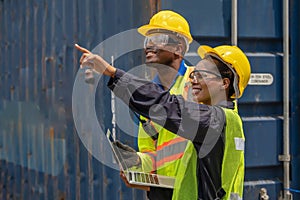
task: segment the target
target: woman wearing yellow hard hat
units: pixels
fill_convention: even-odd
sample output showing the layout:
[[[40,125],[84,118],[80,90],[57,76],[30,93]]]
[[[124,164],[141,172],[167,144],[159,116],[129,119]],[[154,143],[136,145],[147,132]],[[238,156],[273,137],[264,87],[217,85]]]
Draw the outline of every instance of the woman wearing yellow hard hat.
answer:
[[[194,102],[207,105],[211,118],[213,126],[219,128],[219,138],[212,139],[207,133],[205,136],[211,139],[212,144],[207,144],[213,146],[211,150],[202,155],[200,147],[200,162],[204,164],[199,166],[201,172],[208,171],[200,176],[199,190],[211,192],[204,192],[202,199],[215,199],[214,191],[220,199],[243,199],[244,163],[244,148],[245,140],[242,122],[237,110],[237,103],[235,99],[240,98],[243,94],[246,87],[247,87],[251,72],[250,64],[247,57],[238,46],[222,45],[214,48],[207,46],[199,46],[198,53],[202,59],[197,65],[194,70],[190,75],[191,89]],[[212,184],[210,186],[200,181],[205,179]],[[202,116],[206,115],[202,111]],[[213,134],[215,131],[211,131]],[[213,155],[213,158],[209,155]]]

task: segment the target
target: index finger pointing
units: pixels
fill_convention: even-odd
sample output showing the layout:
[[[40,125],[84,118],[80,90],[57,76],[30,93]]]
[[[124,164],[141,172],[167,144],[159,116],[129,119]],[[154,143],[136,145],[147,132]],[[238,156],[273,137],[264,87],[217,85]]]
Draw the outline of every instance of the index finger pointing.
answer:
[[[73,45],[80,51],[83,53],[92,53],[90,51],[85,48],[82,47],[77,44]]]

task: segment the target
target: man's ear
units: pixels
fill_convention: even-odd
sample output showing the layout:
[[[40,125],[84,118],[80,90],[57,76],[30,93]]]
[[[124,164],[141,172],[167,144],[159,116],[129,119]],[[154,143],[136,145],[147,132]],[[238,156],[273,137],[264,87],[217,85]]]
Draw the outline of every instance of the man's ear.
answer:
[[[223,78],[223,82],[222,89],[226,89],[225,90],[229,88],[230,84],[230,79],[228,78]]]
[[[182,56],[183,56],[184,52],[183,51],[183,46],[180,44],[179,43],[176,47],[175,54]]]

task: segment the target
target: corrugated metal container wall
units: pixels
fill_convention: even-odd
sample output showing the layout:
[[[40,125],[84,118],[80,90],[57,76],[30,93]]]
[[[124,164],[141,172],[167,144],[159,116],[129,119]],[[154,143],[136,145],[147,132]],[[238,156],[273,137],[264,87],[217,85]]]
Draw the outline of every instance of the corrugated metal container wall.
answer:
[[[93,48],[100,42],[113,35],[126,30],[137,27],[147,22],[156,8],[155,1],[140,1],[128,0],[124,1],[112,0],[88,0],[84,1],[62,0],[0,0],[0,94],[1,98],[0,107],[0,199],[98,199],[141,199],[145,193],[127,188],[120,180],[119,172],[103,165],[88,153],[76,133],[72,116],[72,89],[76,73],[79,67],[78,62],[81,53],[74,49],[74,44],[78,43],[89,49]],[[136,56],[126,60],[129,67],[142,58],[142,52],[136,52]],[[106,121],[101,123],[111,122],[110,110],[106,109]],[[110,103],[110,92],[103,95]]]
[[[281,0],[241,0],[237,2],[238,6],[237,11],[238,44],[246,53],[249,58],[252,68],[252,74],[250,84],[246,89],[244,95],[239,101],[239,112],[243,120],[246,140],[245,159],[246,164],[244,198],[248,200],[259,199],[260,192],[262,188],[266,188],[270,199],[278,199],[282,190],[283,171],[282,162],[278,161],[278,156],[283,154],[283,122],[282,118],[283,114],[283,39],[283,4]],[[225,44],[231,44],[231,18],[232,0],[216,0],[204,1],[193,0],[188,3],[183,0],[172,1],[162,0],[161,5],[162,9],[172,9],[182,14],[190,22],[192,35],[198,43],[214,46]],[[296,81],[299,76],[299,1],[290,1],[290,17],[291,65],[291,111],[291,151],[292,157],[291,170],[291,184],[294,198],[299,200],[299,184],[300,178],[296,171],[299,169],[299,148],[296,144],[299,140],[299,83]],[[194,55],[191,51],[187,58],[193,60]]]
[[[0,97],[0,199],[145,199],[143,192],[126,188],[119,178],[119,172],[104,165],[89,154],[77,135],[72,116],[72,89],[78,66],[79,52],[73,48],[75,42],[89,49],[113,35],[146,23],[158,6],[162,9],[172,9],[182,14],[190,22],[192,34],[197,42],[214,46],[231,43],[231,0],[193,0],[187,1],[151,0],[147,1],[89,0],[85,1],[55,0],[0,0]],[[266,188],[270,199],[277,199],[282,188],[282,165],[277,156],[282,153],[282,112],[283,108],[282,87],[283,81],[282,70],[282,0],[239,0],[238,5],[238,44],[249,55],[255,82],[247,88],[244,96],[240,101],[240,112],[243,118],[246,138],[246,170],[244,199],[259,199],[260,188]],[[297,81],[300,74],[299,69],[299,1],[291,0],[291,118],[292,188],[299,189],[300,177],[296,172],[300,165],[299,138],[299,85]],[[136,51],[115,62],[119,65],[134,66],[142,61],[142,52]],[[111,106],[101,105],[97,109],[106,119],[99,119],[101,126],[111,127]],[[105,90],[103,94],[97,94],[96,98],[110,103],[110,93]],[[264,80],[273,82],[269,85],[258,84],[262,74],[267,76]],[[192,60],[195,56],[192,51],[187,57]],[[300,199],[299,194],[293,193],[295,199]],[[105,83],[101,80],[100,87]]]

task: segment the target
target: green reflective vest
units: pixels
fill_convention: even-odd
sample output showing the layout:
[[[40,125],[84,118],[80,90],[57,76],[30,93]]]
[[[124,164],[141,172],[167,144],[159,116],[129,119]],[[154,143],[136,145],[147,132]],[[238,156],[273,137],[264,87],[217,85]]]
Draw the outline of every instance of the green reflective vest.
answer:
[[[144,130],[140,122],[138,137],[139,156],[140,156],[142,163],[142,170],[148,172],[155,172],[158,174],[167,176],[176,177],[173,193],[172,200],[192,200],[197,199],[198,195],[197,174],[196,175],[197,161],[197,153],[192,142],[177,135],[163,128],[157,124],[153,123],[153,125],[159,133],[157,140],[153,140]],[[178,76],[170,91],[171,94],[184,94],[188,88],[187,85],[189,73],[195,68],[188,66],[184,76]],[[140,119],[148,120],[142,117]]]
[[[225,142],[225,146],[223,159],[222,164],[222,174],[221,172],[222,188],[225,190],[226,194],[222,199],[227,200],[241,200],[243,193],[244,171],[244,151],[245,139],[243,131],[242,122],[241,118],[238,114],[237,109],[233,110],[224,108],[226,119]]]

